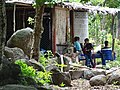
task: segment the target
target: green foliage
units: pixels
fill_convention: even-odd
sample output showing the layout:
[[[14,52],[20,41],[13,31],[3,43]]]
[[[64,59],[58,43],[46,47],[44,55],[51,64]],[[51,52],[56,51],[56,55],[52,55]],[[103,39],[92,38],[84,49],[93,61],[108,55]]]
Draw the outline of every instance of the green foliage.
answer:
[[[41,53],[40,56],[39,61],[43,66],[47,66],[48,62],[48,59],[52,58],[54,56],[50,50],[48,50],[44,53]]]
[[[66,67],[68,66],[64,64],[60,64],[56,63],[56,66],[60,68]]]
[[[106,0],[106,6],[113,8],[118,8],[119,7],[120,9],[120,0]]]
[[[94,5],[102,5],[103,4],[105,0],[90,0],[89,2],[93,3],[91,4]]]
[[[34,19],[30,17],[29,16],[27,22],[28,20],[29,24],[33,25],[31,24],[34,24]]]
[[[43,66],[47,66],[48,60],[43,56],[45,55],[40,55],[39,61]]]
[[[63,82],[59,85],[62,87],[66,86],[65,85]]]
[[[17,64],[21,67],[22,75],[23,76],[27,76],[33,78],[35,78],[36,74],[36,70],[31,66],[29,66],[24,62],[20,60],[18,60],[14,63]]]
[[[51,81],[51,75],[52,73],[45,71],[46,72],[39,71],[41,72],[37,72],[37,78],[36,78],[38,82],[39,82],[43,84],[50,83]]]
[[[17,64],[21,67],[22,74],[20,76],[30,77],[36,81],[36,83],[40,84],[39,83],[45,84],[49,84],[51,81],[51,75],[52,73],[46,71],[44,72],[40,71],[36,71],[33,67],[34,66],[28,66],[25,62],[21,60],[18,60],[14,63]],[[24,84],[26,84],[26,82],[27,81],[23,80]]]
[[[107,63],[107,67],[109,68],[116,67],[120,67],[120,61],[116,60],[117,61],[111,61]]]
[[[119,82],[120,81],[114,81],[112,85],[117,85]]]

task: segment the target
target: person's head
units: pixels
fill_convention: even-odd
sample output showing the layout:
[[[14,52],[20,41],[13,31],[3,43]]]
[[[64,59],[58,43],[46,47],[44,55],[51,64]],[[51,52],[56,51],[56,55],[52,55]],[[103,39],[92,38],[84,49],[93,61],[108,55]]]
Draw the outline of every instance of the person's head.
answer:
[[[89,43],[89,39],[87,37],[84,41],[85,43]]]
[[[106,41],[104,42],[105,46],[108,46],[108,41]]]
[[[79,37],[75,37],[75,41],[79,41]]]

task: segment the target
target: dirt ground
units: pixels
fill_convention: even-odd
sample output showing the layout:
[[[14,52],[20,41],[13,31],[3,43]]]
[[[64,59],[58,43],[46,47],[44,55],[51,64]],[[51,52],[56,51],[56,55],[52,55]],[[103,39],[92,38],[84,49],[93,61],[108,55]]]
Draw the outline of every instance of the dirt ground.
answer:
[[[72,87],[60,87],[54,86],[54,89],[52,90],[120,90],[120,86],[110,85],[101,86],[97,86],[91,87],[89,83],[89,80],[81,79],[76,79],[78,80],[73,80],[72,83]]]
[[[72,83],[72,87],[70,87],[67,89],[65,90],[120,90],[120,86],[110,85],[101,86],[97,86],[91,87],[88,80],[82,79],[76,79],[78,80],[73,80]]]

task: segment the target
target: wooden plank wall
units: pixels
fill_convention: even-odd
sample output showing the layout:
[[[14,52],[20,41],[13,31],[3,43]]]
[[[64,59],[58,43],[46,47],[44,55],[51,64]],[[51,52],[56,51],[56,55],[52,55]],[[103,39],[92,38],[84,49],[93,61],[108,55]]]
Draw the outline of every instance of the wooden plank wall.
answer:
[[[53,47],[52,45],[53,49],[53,53],[54,52],[57,50],[57,46],[58,44],[63,45],[66,43],[67,37],[66,35],[68,34],[66,34],[70,25],[68,25],[69,23],[68,19],[69,21],[68,17],[69,19],[69,11],[66,9],[64,9],[60,7],[55,7],[53,11],[52,27],[53,39],[52,38],[53,42]]]

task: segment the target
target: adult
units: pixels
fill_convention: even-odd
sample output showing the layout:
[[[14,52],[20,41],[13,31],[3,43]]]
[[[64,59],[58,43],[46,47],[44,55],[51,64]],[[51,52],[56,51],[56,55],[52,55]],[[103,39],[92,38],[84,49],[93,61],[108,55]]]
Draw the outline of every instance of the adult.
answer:
[[[107,41],[104,42],[104,47],[101,49],[106,49],[110,48],[108,45],[109,42]]]
[[[106,59],[112,59],[112,49],[113,48],[109,47],[109,43],[110,42],[106,41],[104,42],[104,46],[101,50],[102,65],[103,67],[106,66]]]
[[[106,68],[106,60],[112,60],[113,59],[112,54],[112,49],[113,48],[109,47],[109,42],[107,41],[104,42],[104,47],[100,49],[102,50],[100,51],[98,51],[95,56],[100,56],[102,61],[102,67],[105,68]]]

